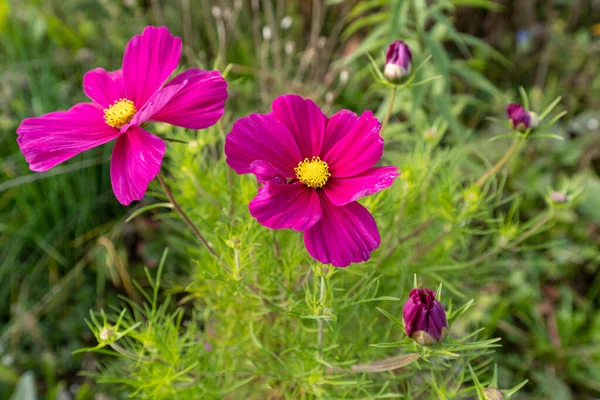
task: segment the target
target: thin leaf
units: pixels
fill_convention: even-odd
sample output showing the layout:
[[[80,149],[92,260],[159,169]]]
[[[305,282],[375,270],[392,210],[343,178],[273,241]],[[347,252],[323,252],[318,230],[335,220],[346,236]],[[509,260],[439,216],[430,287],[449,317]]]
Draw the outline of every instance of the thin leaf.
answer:
[[[128,222],[132,220],[132,219],[149,210],[157,208],[173,208],[173,205],[170,203],[156,203],[138,209],[133,212],[126,220],[126,222]]]

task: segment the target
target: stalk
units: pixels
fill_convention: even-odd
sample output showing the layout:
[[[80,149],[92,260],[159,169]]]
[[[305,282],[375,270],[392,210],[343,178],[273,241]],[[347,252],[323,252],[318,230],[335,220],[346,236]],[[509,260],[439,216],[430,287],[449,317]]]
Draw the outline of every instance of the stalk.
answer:
[[[391,116],[393,107],[395,101],[397,90],[396,86],[392,88],[392,93],[389,105],[384,119],[380,131],[383,132],[389,121]]]
[[[157,177],[166,195],[176,211],[177,211],[199,240],[206,248],[212,256],[218,259],[218,255],[191,220],[178,204],[173,195],[171,191],[160,173],[159,173]]]
[[[475,186],[480,187],[492,176],[496,174],[506,163],[510,158],[514,152],[518,149],[523,141],[524,140],[520,138],[515,140],[511,146],[502,158],[482,176],[477,180]]]

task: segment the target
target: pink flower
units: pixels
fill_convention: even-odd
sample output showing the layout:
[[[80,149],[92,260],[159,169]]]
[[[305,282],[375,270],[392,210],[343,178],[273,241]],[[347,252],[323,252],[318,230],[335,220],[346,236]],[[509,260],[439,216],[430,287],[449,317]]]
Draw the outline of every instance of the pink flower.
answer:
[[[84,151],[117,139],[112,152],[110,171],[113,190],[118,200],[124,205],[143,198],[149,183],[158,174],[166,148],[164,141],[140,127],[146,121],[159,121],[190,129],[203,129],[215,124],[224,112],[224,103],[227,97],[227,84],[218,71],[187,70],[165,83],[177,66],[181,51],[181,39],[172,36],[165,27],[147,27],[141,35],[134,36],[126,46],[121,70],[110,72],[97,68],[86,73],[83,82],[84,92],[93,102],[77,104],[67,111],[52,112],[37,118],[26,118],[17,129],[19,147],[33,171],[46,171]]]
[[[372,251],[380,245],[380,238],[375,221],[369,211],[355,200],[387,188],[399,174],[396,167],[372,167],[381,159],[384,143],[379,133],[380,123],[369,110],[359,117],[348,110],[342,110],[328,119],[313,101],[293,95],[284,95],[274,100],[270,114],[253,114],[237,121],[226,138],[225,149],[228,164],[239,174],[253,173],[264,184],[249,205],[250,212],[262,225],[274,229],[290,228],[305,233],[304,240],[308,252],[318,261],[340,267],[368,260]]]

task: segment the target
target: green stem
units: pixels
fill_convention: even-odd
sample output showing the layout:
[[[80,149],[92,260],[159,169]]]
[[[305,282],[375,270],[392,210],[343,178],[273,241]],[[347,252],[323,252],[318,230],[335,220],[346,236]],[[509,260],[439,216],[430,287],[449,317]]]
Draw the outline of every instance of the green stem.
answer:
[[[318,322],[318,342],[319,352],[322,353],[323,344],[324,330],[324,323],[323,319],[319,319]],[[325,299],[325,279],[323,275],[323,272],[321,272],[320,291],[320,304],[322,308],[323,304],[323,303]]]
[[[384,119],[380,131],[383,132],[387,125],[390,119],[395,101],[397,91],[397,87],[393,87],[390,102]]]
[[[515,151],[519,148],[523,140],[524,139],[520,138],[515,140],[511,146],[502,158],[482,176],[477,180],[475,186],[481,187],[489,178],[497,173],[506,163],[510,158]]]
[[[212,256],[218,259],[218,255],[212,247],[203,236],[199,230],[194,224],[191,220],[178,204],[169,188],[163,178],[161,174],[158,174],[158,179],[167,197],[174,208],[177,211],[199,240],[206,248]]]

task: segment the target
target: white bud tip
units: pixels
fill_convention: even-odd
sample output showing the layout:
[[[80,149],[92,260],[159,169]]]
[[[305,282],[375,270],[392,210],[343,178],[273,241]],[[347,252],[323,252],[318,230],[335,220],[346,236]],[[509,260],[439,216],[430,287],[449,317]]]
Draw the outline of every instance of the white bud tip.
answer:
[[[392,81],[396,81],[406,76],[408,72],[407,70],[397,65],[389,63],[385,65],[384,71],[384,75],[388,80]]]
[[[535,112],[530,112],[530,128],[533,129],[537,128],[538,127],[540,122],[539,117]]]

